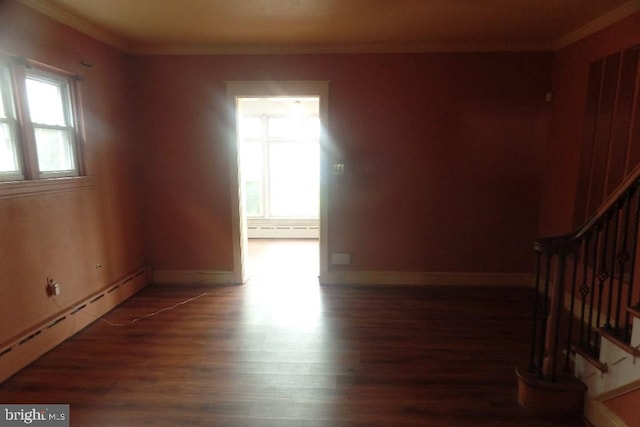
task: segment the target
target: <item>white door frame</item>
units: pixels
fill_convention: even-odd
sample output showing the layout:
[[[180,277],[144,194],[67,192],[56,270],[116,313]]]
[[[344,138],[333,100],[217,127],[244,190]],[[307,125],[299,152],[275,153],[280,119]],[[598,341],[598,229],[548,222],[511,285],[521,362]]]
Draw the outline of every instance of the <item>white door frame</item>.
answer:
[[[328,105],[329,81],[226,81],[228,107],[231,115],[230,120],[229,139],[231,156],[230,163],[233,254],[233,277],[234,283],[245,283],[247,279],[245,265],[247,246],[246,216],[244,212],[244,199],[240,197],[241,187],[238,139],[237,134],[237,99],[244,97],[290,97],[315,96],[319,97],[319,111],[321,124],[320,143],[320,210],[319,269],[320,277],[324,277],[328,273],[327,216],[327,199],[326,182],[327,160],[326,156],[328,143],[326,128],[328,121]]]

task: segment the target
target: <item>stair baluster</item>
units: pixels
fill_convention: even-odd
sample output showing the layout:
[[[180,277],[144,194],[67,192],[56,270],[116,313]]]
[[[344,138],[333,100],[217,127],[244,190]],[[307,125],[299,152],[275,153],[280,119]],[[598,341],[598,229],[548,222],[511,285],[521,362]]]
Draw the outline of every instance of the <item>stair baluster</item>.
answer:
[[[615,198],[606,204],[578,231],[569,235],[537,239],[533,247],[536,255],[535,276],[535,295],[533,301],[533,320],[530,358],[527,373],[519,372],[521,387],[526,390],[537,387],[544,383],[555,384],[555,391],[575,393],[576,399],[580,399],[585,387],[572,374],[572,356],[576,352],[589,359],[601,370],[606,371],[606,366],[598,360],[603,335],[617,339],[628,348],[631,336],[630,315],[628,310],[635,296],[634,281],[640,226],[640,166],[631,178],[627,179],[625,187],[616,192]],[[579,401],[575,400],[575,407],[580,407]],[[561,362],[564,369],[557,370]],[[542,387],[546,394],[550,390]]]

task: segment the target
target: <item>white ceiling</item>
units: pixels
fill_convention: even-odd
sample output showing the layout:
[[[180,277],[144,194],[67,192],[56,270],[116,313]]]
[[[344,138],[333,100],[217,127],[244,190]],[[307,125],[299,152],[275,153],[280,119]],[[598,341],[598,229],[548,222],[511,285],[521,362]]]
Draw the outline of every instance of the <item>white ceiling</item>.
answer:
[[[128,52],[145,54],[162,53],[260,53],[436,51],[503,50],[544,50],[560,48],[603,27],[640,10],[640,0],[310,0],[20,0],[21,2],[81,31]]]

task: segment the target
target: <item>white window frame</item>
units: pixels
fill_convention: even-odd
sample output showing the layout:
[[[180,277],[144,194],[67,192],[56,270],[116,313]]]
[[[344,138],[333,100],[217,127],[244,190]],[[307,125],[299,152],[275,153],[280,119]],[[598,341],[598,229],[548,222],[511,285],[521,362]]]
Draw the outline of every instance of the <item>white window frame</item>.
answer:
[[[0,171],[0,181],[12,181],[23,180],[24,176],[22,170],[22,159],[18,134],[18,124],[16,107],[14,86],[12,82],[12,75],[10,66],[4,63],[0,62],[0,82],[2,97],[0,101],[3,105],[3,109],[8,117],[0,117],[0,124],[8,126],[12,145],[13,153],[17,167],[17,171]]]
[[[0,60],[0,67],[9,71],[9,92],[12,97],[12,108],[15,113],[15,118],[11,120],[16,154],[20,169],[17,173],[13,172],[0,172],[0,182],[21,181],[35,181],[55,178],[76,177],[82,176],[84,171],[81,159],[81,124],[79,118],[76,83],[78,79],[70,73],[38,63],[23,60],[12,63],[6,60]],[[59,86],[61,90],[64,119],[64,124],[56,125],[36,123],[31,120],[27,94],[26,83],[27,79],[37,80]],[[65,132],[68,137],[72,168],[64,170],[40,171],[37,148],[36,135],[36,129],[50,129]],[[6,118],[3,122],[10,121]]]

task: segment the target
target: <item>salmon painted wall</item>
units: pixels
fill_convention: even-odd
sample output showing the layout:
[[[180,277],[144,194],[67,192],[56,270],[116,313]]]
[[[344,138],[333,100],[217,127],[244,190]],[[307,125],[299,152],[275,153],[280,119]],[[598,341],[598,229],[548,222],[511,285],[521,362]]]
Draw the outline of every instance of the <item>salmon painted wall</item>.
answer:
[[[551,53],[481,53],[473,54],[403,54],[227,56],[159,56],[134,58],[137,93],[136,109],[145,146],[144,163],[146,241],[151,265],[159,270],[232,270],[230,143],[225,134],[227,119],[225,80],[330,80],[329,108],[330,160],[345,163],[345,175],[328,179],[328,251],[352,253],[351,271],[531,272],[532,263],[531,243],[536,235],[540,197],[541,148],[547,135],[548,115],[545,93],[551,88]]]
[[[615,412],[626,424],[626,425],[631,427],[636,426],[640,426],[640,413],[638,410],[638,403],[640,400],[640,388],[632,391],[612,399],[605,401],[605,405]]]
[[[49,19],[14,1],[0,2],[0,49],[82,75],[83,80],[80,84],[86,135],[84,150],[87,174],[93,177],[88,188],[60,192],[7,196],[5,183],[0,186],[0,345],[57,312],[84,298],[144,264],[144,248],[136,173],[137,155],[136,142],[131,132],[128,71],[129,61],[126,56],[109,47]],[[46,296],[46,279],[49,275],[61,284],[61,294],[55,300]],[[91,68],[83,67],[80,60],[94,64]]]
[[[540,235],[566,234],[579,224],[573,224],[582,141],[587,89],[588,72],[590,63],[609,54],[620,51],[640,43],[640,13],[637,13],[569,46],[557,52],[554,59],[553,74],[553,97],[550,132],[550,137],[545,148],[544,162],[545,168],[540,216]]]

